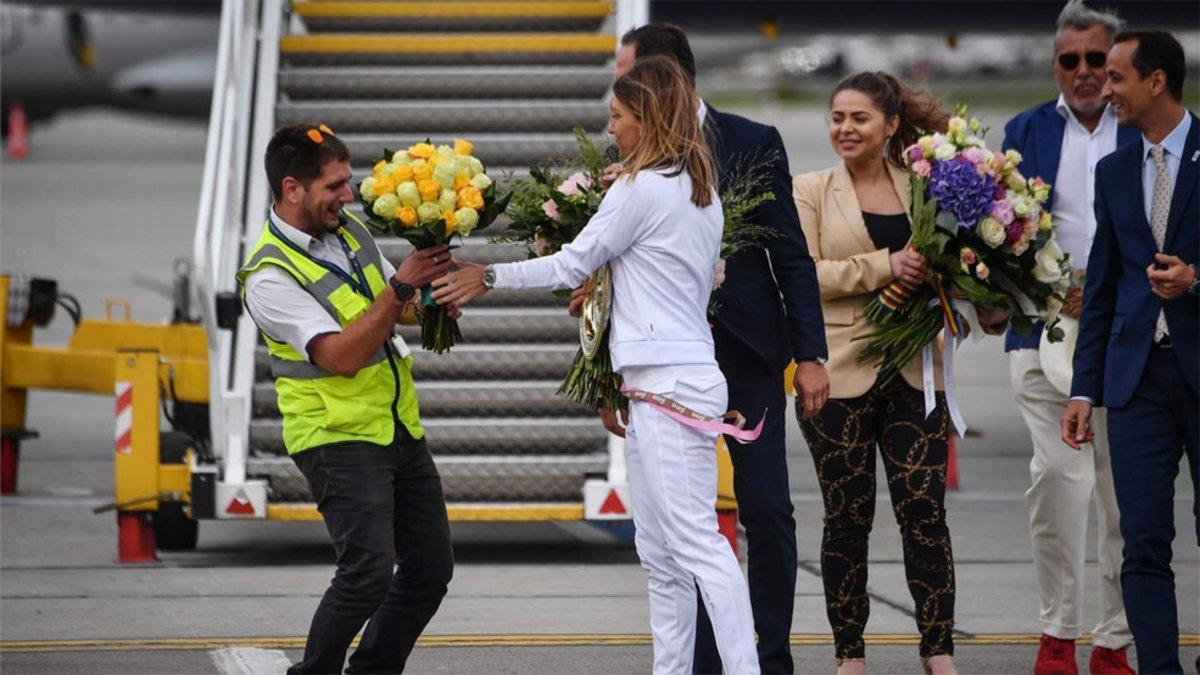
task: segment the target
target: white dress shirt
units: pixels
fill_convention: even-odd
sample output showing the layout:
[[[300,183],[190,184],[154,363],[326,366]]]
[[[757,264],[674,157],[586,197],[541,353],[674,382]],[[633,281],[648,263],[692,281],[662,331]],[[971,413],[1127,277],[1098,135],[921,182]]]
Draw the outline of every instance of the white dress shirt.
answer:
[[[1061,93],[1055,109],[1064,118],[1066,124],[1062,141],[1059,166],[1053,184],[1055,193],[1051,212],[1058,225],[1056,232],[1057,241],[1064,252],[1070,254],[1070,264],[1074,270],[1085,270],[1096,227],[1094,207],[1095,169],[1098,160],[1116,150],[1118,122],[1111,106],[1106,106],[1095,129],[1089,132],[1070,109]]]
[[[341,332],[341,326],[308,291],[304,290],[290,274],[273,265],[265,265],[247,279],[245,285],[245,302],[250,315],[261,330],[273,339],[287,344],[300,353],[310,357],[307,344],[318,335]],[[272,206],[269,216],[271,221],[283,236],[319,260],[330,262],[348,274],[353,275],[349,262],[336,234],[327,231],[319,238],[315,238],[290,225],[278,216]],[[383,279],[389,279],[396,271],[389,261],[381,257]],[[363,245],[376,245],[372,242],[359,242]]]
[[[1164,159],[1170,173],[1171,194],[1174,195],[1174,189],[1179,170],[1186,141],[1191,125],[1191,115],[1184,109],[1182,119],[1160,144],[1164,150]],[[1143,135],[1143,152],[1142,185],[1143,189],[1145,214],[1148,224],[1151,219],[1151,209],[1153,200],[1154,184],[1157,177],[1157,168],[1150,154],[1150,150],[1153,144]]]
[[[496,289],[545,290],[575,288],[604,263],[610,263],[613,274],[613,304],[609,340],[613,369],[655,365],[716,364],[711,330],[706,319],[723,229],[722,207],[714,188],[712,204],[701,209],[691,202],[692,181],[686,172],[673,176],[647,169],[632,179],[621,177],[608,191],[595,214],[574,241],[553,255],[521,262],[494,265]]]

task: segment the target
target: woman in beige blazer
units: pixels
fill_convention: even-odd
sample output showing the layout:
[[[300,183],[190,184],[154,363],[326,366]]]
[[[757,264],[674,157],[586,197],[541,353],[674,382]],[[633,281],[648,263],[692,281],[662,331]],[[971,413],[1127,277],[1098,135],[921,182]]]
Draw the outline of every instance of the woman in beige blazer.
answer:
[[[829,351],[830,399],[818,413],[800,424],[815,461],[826,509],[822,548],[822,574],[839,673],[865,673],[863,633],[870,608],[866,590],[868,538],[875,511],[875,446],[882,454],[896,517],[901,529],[906,573],[921,635],[920,653],[927,672],[955,673],[952,661],[955,589],[952,554],[944,507],[948,414],[942,393],[932,414],[925,416],[920,357],[913,360],[885,386],[877,383],[875,364],[856,361],[865,343],[852,340],[876,329],[863,311],[879,290],[899,277],[916,285],[925,281],[929,268],[921,255],[906,248],[912,232],[906,215],[911,201],[909,176],[902,161],[902,150],[926,132],[944,130],[948,117],[926,95],[914,93],[886,73],[863,73],[843,79],[833,90],[828,120],[830,140],[843,161],[832,168],[795,177],[794,197],[810,253],[816,262]],[[940,359],[935,360],[935,382],[941,383]]]

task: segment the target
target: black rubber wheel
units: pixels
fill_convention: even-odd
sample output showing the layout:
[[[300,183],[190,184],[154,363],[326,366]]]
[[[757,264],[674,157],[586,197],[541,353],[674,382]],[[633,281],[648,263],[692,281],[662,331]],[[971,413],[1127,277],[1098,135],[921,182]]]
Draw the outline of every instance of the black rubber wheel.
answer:
[[[157,548],[164,551],[178,551],[195,550],[198,539],[198,521],[191,518],[185,513],[183,503],[160,502],[158,511],[153,514]],[[184,462],[186,450],[193,445],[189,435],[181,432],[169,431],[160,434],[160,462],[164,464],[180,464]]]

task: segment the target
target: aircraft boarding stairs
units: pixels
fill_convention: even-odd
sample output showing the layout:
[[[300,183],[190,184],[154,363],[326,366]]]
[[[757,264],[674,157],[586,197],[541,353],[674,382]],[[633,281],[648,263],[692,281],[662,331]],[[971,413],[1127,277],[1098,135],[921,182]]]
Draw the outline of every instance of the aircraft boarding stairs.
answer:
[[[435,144],[468,138],[493,177],[526,175],[529,164],[575,153],[574,124],[599,134],[608,121],[606,98],[615,43],[610,3],[584,0],[461,2],[363,2],[294,0],[284,21],[279,42],[275,123],[324,122],[351,148],[356,182],[369,173],[384,146],[398,150],[430,137]],[[609,439],[593,413],[555,394],[578,345],[576,321],[565,314],[564,301],[550,294],[492,292],[467,309],[461,323],[464,342],[441,356],[420,349],[419,329],[406,327],[401,332],[412,349],[422,417],[453,516],[457,506],[512,508],[513,520],[583,518],[582,487],[588,474],[605,475],[610,465]],[[262,343],[256,349],[246,476],[267,479],[269,502],[298,504],[311,501],[306,483],[283,448],[281,419]],[[487,230],[474,233],[455,257],[481,263],[524,259],[522,247],[490,245],[487,239],[505,226],[503,218]],[[396,263],[411,249],[401,239],[383,236],[377,240],[385,256]],[[259,148],[254,148],[252,170],[258,170]],[[257,227],[246,229],[247,240],[256,238]]]

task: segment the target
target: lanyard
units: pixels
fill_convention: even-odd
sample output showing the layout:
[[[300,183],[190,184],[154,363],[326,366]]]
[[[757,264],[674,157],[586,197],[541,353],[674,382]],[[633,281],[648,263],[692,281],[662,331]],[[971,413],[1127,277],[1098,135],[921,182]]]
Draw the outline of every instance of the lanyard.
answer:
[[[374,297],[360,265],[357,260],[356,256],[339,232],[335,234],[350,262],[352,268],[358,278],[356,279],[348,274],[338,266],[330,262],[316,258],[310,253],[282,234],[274,224],[268,220],[268,226],[274,235],[290,247],[311,260],[350,285],[355,291],[373,301]]]

